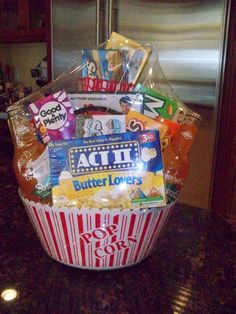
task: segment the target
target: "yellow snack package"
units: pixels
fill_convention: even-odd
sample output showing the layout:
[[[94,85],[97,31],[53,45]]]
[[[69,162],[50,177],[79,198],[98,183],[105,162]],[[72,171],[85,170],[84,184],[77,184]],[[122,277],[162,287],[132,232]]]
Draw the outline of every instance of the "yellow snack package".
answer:
[[[150,47],[144,46],[130,39],[115,32],[112,32],[111,36],[110,37],[107,42],[106,49],[115,49],[126,50],[128,53],[127,69],[128,75],[128,82],[131,83],[136,84],[141,73],[152,51]]]
[[[54,142],[49,142],[49,153],[53,203],[59,207],[96,208],[109,208],[134,209],[165,206],[166,202],[163,174],[163,168],[159,136],[159,132],[155,130],[135,133],[127,133],[107,135]]]

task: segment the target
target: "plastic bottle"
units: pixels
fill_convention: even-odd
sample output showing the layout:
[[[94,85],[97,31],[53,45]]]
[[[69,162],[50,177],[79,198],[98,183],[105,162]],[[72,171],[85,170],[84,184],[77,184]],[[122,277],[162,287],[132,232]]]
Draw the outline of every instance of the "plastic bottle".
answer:
[[[12,110],[10,106],[8,111],[9,121],[9,126],[14,146],[13,166],[20,189],[21,194],[28,199],[37,202],[50,203],[51,193],[49,181],[49,175],[48,152],[46,147],[40,142],[34,125],[31,121],[31,116],[25,108],[20,106]]]
[[[162,144],[162,152],[164,152],[164,151],[171,141],[174,136],[178,133],[180,129],[180,125],[176,122],[162,117],[160,116],[158,116],[154,118],[156,119],[154,120],[158,121],[161,125],[167,126],[168,130],[161,144]]]
[[[163,153],[164,164],[165,174],[166,190],[167,196],[169,201],[175,201],[177,198],[184,183],[184,182],[188,175],[190,166],[189,159],[189,152],[193,142],[199,124],[200,118],[198,114],[191,112],[186,113],[184,122],[180,126],[180,130],[176,136],[172,140]]]

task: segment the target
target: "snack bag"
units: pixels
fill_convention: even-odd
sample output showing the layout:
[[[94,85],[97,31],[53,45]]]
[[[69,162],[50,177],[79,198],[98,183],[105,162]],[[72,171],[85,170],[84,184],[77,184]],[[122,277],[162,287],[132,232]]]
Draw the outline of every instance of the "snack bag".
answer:
[[[110,134],[124,133],[126,131],[125,116],[123,115],[92,115],[78,114],[76,117],[76,138],[85,137],[96,136]]]
[[[108,40],[106,47],[106,49],[119,49],[123,50],[128,51],[128,58],[127,65],[126,65],[129,70],[128,75],[128,82],[131,83],[136,84],[139,77],[151,53],[151,48],[147,47],[144,48],[143,46],[136,42],[117,33],[113,32]]]
[[[163,168],[161,151],[159,137],[159,132],[155,130],[133,133],[127,133],[86,138],[49,143],[49,152],[53,201],[54,205],[72,207],[85,208],[140,208],[164,206],[166,202],[163,175]]]
[[[132,108],[138,112],[143,112],[143,93],[138,93],[140,94],[128,92],[130,93],[72,93],[68,93],[68,97],[72,106],[76,110],[80,109],[84,107],[102,107],[110,109],[116,111],[116,113],[121,113],[126,114]]]
[[[126,118],[126,126],[128,131],[133,132],[138,132],[146,130],[157,130],[160,132],[160,136],[161,144],[165,142],[168,134],[168,126],[163,124],[144,115],[139,113],[134,110],[131,110],[127,113]]]
[[[106,49],[83,49],[82,52],[81,62],[82,64],[82,77],[86,77],[103,79],[108,80],[114,80],[118,82],[122,81],[127,82],[128,72],[126,68],[126,64],[128,56],[126,51]]]
[[[48,96],[40,100],[30,104],[29,108],[33,116],[34,121],[37,128],[42,138],[44,143],[47,143],[51,140],[57,140],[75,138],[75,118],[74,111],[65,92],[61,91],[59,92]]]

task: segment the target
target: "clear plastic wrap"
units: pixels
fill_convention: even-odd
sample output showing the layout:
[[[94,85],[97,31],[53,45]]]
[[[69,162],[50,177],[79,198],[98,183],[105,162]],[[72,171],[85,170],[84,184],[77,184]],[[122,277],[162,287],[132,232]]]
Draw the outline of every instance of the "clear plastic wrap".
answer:
[[[10,128],[15,148],[14,167],[20,190],[20,195],[43,245],[50,256],[71,266],[101,269],[127,266],[140,261],[149,254],[174,203],[177,199],[188,173],[189,165],[188,154],[198,127],[200,116],[190,110],[178,99],[164,75],[161,69],[156,48],[149,45],[141,45],[117,33],[113,33],[108,41],[98,47],[82,50],[66,72],[43,88],[9,107],[8,111]],[[140,225],[140,229],[132,233],[136,220]],[[64,246],[59,242],[60,238],[65,240]],[[93,255],[88,257],[86,249]],[[81,259],[89,258],[87,262]],[[59,214],[60,219],[54,218]],[[125,225],[126,220],[131,223]]]

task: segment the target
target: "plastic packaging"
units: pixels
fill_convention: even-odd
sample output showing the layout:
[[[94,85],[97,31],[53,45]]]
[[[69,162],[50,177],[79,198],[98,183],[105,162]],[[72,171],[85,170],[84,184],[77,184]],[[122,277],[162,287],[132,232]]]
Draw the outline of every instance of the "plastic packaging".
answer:
[[[160,147],[159,132],[155,130],[133,133],[129,132],[120,134],[109,135],[76,139],[67,141],[51,142],[49,145],[49,155],[53,202],[56,206],[60,207],[64,206],[82,208],[86,207],[97,208],[109,208],[136,209],[146,207],[158,207],[166,205],[163,171],[162,157],[160,153]]]
[[[200,120],[200,116],[195,113],[189,112],[185,114],[185,118],[180,127],[179,132],[175,136],[172,141],[164,151],[163,156],[165,163],[165,169],[166,191],[169,201],[174,201],[177,199],[183,185],[188,175],[190,166],[189,157],[189,152],[193,142],[198,126]]]
[[[9,124],[15,148],[14,167],[19,184],[21,197],[43,246],[50,256],[63,263],[77,267],[93,269],[106,269],[129,266],[140,261],[149,255],[173,207],[188,172],[189,165],[188,154],[198,127],[199,116],[187,108],[175,94],[165,77],[161,69],[156,48],[147,44],[142,45],[119,34],[113,32],[108,41],[97,47],[85,47],[72,62],[68,71],[43,88],[9,107]],[[65,109],[61,108],[65,99]],[[166,191],[168,197],[166,205]],[[161,146],[159,139],[160,132]]]
[[[17,180],[23,196],[31,200],[36,201],[51,203],[51,193],[49,173],[49,167],[48,150],[41,142],[37,132],[36,128],[31,119],[31,116],[26,108],[19,107],[19,108],[8,111],[10,129],[14,146],[14,151],[13,166]]]

